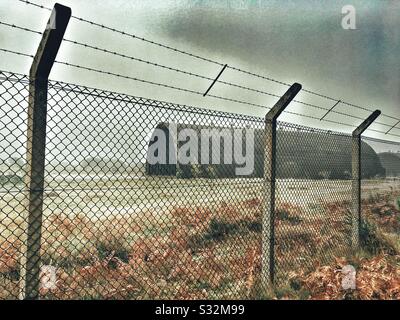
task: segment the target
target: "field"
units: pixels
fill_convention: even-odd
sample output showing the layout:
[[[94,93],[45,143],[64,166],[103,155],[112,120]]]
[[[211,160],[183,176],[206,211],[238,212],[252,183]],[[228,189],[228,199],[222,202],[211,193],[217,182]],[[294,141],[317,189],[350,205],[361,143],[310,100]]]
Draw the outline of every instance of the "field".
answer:
[[[142,299],[247,298],[262,297],[258,281],[261,267],[261,224],[263,196],[263,183],[261,179],[180,179],[113,176],[109,177],[92,177],[53,179],[48,177],[44,201],[44,215],[41,253],[44,265],[57,267],[57,281],[54,287],[41,289],[41,298],[72,299]],[[312,270],[318,261],[329,261],[332,257],[347,254],[349,247],[349,227],[347,223],[351,193],[351,181],[325,180],[277,180],[276,251],[277,282],[286,278],[291,271]],[[8,299],[17,298],[19,279],[24,206],[24,193],[7,184],[0,193],[0,298]],[[383,206],[398,220],[399,213],[395,201],[399,195],[400,181],[365,181],[363,185],[364,207],[368,216],[382,227],[386,226],[381,218],[380,211]],[[384,229],[385,233],[397,242],[398,229]],[[47,276],[43,270],[43,280]]]

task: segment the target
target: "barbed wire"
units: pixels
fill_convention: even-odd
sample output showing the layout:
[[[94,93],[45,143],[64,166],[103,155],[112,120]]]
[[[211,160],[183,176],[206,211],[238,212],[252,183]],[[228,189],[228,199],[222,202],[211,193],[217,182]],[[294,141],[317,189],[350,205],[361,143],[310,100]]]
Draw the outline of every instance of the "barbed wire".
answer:
[[[63,41],[94,50],[132,60],[179,73],[211,81],[213,81],[213,78],[208,77],[194,73],[160,64],[121,53],[113,51],[77,41],[68,39],[63,39]],[[308,103],[298,100],[294,99],[293,102],[325,111],[359,120],[364,120],[364,118],[352,115],[342,112],[334,110],[329,109],[318,105]],[[231,86],[249,91],[255,92],[278,98],[280,98],[280,95],[256,89],[252,88],[229,82],[219,80],[215,82],[230,86]],[[0,20],[0,25],[15,28],[24,31],[33,33],[38,35],[42,35],[42,33],[38,31],[17,25],[4,22]],[[385,126],[390,127],[389,131],[396,126],[377,121],[374,123]],[[239,102],[236,100],[232,100],[230,101]],[[259,107],[261,105],[255,105]]]
[[[71,17],[81,22],[85,23],[126,36],[136,39],[182,54],[211,63],[221,66],[225,65],[224,63],[197,55],[192,53],[169,46],[146,38],[111,27],[101,24],[95,22],[87,19],[72,15]],[[356,108],[364,111],[373,112],[374,110],[339,99],[326,95],[304,88],[303,87],[303,92],[310,94],[333,101],[341,100],[342,104]],[[240,68],[228,65],[227,68],[241,73],[250,75],[259,78],[282,85],[291,86],[291,84],[269,77],[241,69]],[[32,2],[27,0],[17,0],[20,2],[40,8],[45,9],[50,11],[53,9]],[[387,114],[382,113],[381,115],[397,121],[400,119]]]
[[[99,27],[103,29],[118,33],[122,35],[126,36],[146,42],[176,52],[195,58],[218,65],[223,66],[224,64],[201,56],[184,51],[158,42],[153,41],[143,37],[140,37],[134,34],[123,31],[92,21],[73,15],[71,15],[71,19],[72,18],[81,22],[89,24],[93,26]],[[48,7],[34,3],[30,1],[26,0],[16,0],[18,1],[32,6],[50,11],[52,11],[52,9]]]
[[[347,105],[358,109],[370,112],[373,112],[374,110],[354,104],[332,97],[309,90],[305,88],[302,88],[302,92],[304,92],[323,98],[336,102],[340,100],[341,104]],[[292,85],[291,84],[268,77],[247,71],[236,67],[228,66],[230,69],[259,78],[273,82],[290,87]],[[383,116],[390,118],[394,120],[399,120],[398,118],[385,114],[382,113],[382,117]]]
[[[116,77],[140,82],[157,86],[175,90],[203,96],[203,92],[198,91],[190,89],[178,87],[166,84],[142,79],[126,75],[119,74],[112,72],[79,65],[67,62],[59,61],[56,60],[55,63],[56,63],[84,70],[98,73],[108,75],[114,76]],[[253,106],[266,109],[271,109],[269,107],[240,100],[225,97],[214,95],[209,95],[207,96],[222,100]]]
[[[203,92],[198,91],[190,89],[178,87],[166,84],[138,78],[126,75],[119,74],[112,72],[75,64],[63,61],[56,60],[55,63],[84,70],[98,73],[116,77],[140,82],[157,86],[175,90],[198,95],[203,95]],[[214,95],[207,95],[211,97],[218,99],[257,107],[266,109],[270,109],[269,107],[236,99],[230,98]],[[1,51],[27,57],[34,58],[34,56],[32,55],[19,52],[2,48],[0,48],[0,52]]]
[[[202,92],[184,88],[177,87],[165,84],[137,78],[129,76],[106,71],[93,68],[56,60],[55,63],[84,70],[117,77],[130,80],[141,82],[157,86],[163,87],[180,91],[198,95],[203,95]],[[270,108],[266,106],[235,99],[214,95],[207,95],[210,97],[222,100],[239,103],[240,104],[249,105],[269,110]],[[318,117],[302,114],[296,112],[285,110],[284,113],[311,119],[316,120],[320,120]],[[19,52],[2,48],[0,48],[0,51],[26,57],[33,58],[35,57],[32,55]],[[349,127],[354,127],[354,125],[342,122],[327,119],[323,119],[323,121]],[[385,134],[386,132],[369,128],[368,130],[379,133]],[[400,137],[400,135],[388,133],[388,135]]]
[[[207,58],[182,50],[173,47],[142,37],[111,27],[88,20],[77,16],[72,15],[71,17],[81,22],[85,23],[126,36],[146,42],[166,49],[198,59],[221,66],[223,66],[226,64]],[[227,68],[239,72],[276,83],[287,86],[291,86],[291,84],[269,77],[258,74],[248,71],[232,66],[227,65]],[[303,88],[303,92],[310,94],[333,101],[338,101],[339,99],[315,92],[308,89]],[[350,106],[361,110],[371,112],[375,110],[344,101],[340,99],[342,104]],[[32,2],[27,0],[16,0],[18,1],[35,7],[52,11],[52,9]],[[381,115],[394,120],[399,121],[400,119],[383,113]],[[375,122],[377,124],[392,126],[386,124]]]
[[[103,48],[102,48],[85,43],[74,40],[64,38],[63,41],[86,48],[109,54],[132,60],[168,70],[187,75],[211,81],[215,80],[209,77],[198,74],[180,69],[175,68],[157,63],[139,58]],[[218,80],[215,82],[230,86],[267,95],[274,97],[280,97],[279,95],[264,91],[244,86],[234,83]],[[7,23],[0,21],[0,25],[6,26],[41,35],[43,34],[38,31],[19,26],[14,24]]]
[[[0,51],[7,53],[15,54],[16,55],[23,56],[27,57],[34,58],[34,55],[28,54],[23,53],[12,50],[1,48],[0,47]]]
[[[18,1],[26,4],[29,5],[39,8],[44,9],[50,11],[52,11],[52,8],[51,8],[41,5],[28,1],[22,0],[16,0]]]

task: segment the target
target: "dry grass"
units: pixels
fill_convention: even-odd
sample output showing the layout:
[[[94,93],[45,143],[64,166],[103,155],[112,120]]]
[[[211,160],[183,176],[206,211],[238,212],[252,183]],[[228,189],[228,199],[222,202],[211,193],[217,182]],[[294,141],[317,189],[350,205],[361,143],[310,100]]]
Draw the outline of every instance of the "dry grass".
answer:
[[[222,203],[214,208],[200,207],[191,208],[183,207],[174,207],[163,217],[164,223],[150,212],[146,212],[138,218],[116,217],[94,221],[81,216],[54,215],[45,220],[43,227],[42,256],[44,264],[57,267],[57,281],[55,289],[41,289],[42,297],[55,299],[142,299],[149,298],[156,299],[234,298],[245,296],[252,281],[247,278],[254,272],[254,243],[259,237],[259,233],[252,231],[249,227],[260,215],[260,201],[256,199],[230,204]],[[2,240],[0,247],[0,269],[2,284],[1,298],[16,298],[18,293],[17,287],[21,246],[17,236]],[[157,221],[165,228],[154,230]]]
[[[288,293],[280,298],[293,299],[298,298],[318,300],[339,300],[343,299],[382,300],[400,299],[400,256],[393,257],[383,254],[371,258],[352,258],[354,259],[337,258],[334,263],[327,265],[321,266],[312,272],[307,274],[302,273],[292,274],[291,279],[292,283],[296,283],[297,287],[302,289]],[[356,268],[356,289],[343,289],[342,283],[344,279],[343,266],[352,265]]]
[[[217,299],[260,298],[260,292],[257,287],[261,268],[261,220],[262,208],[260,198],[251,198],[247,200],[223,201],[213,206],[176,206],[160,214],[148,209],[137,215],[116,215],[98,219],[90,219],[83,215],[51,215],[43,223],[42,259],[44,264],[57,267],[57,282],[54,288],[40,290],[43,299]],[[342,260],[336,260],[336,265],[329,265],[330,258],[338,254],[336,248],[347,248],[349,230],[346,222],[348,202],[330,202],[317,209],[315,214],[293,204],[282,203],[278,206],[276,220],[276,252],[278,279],[288,279],[288,270],[301,270],[296,279],[304,289],[300,296],[304,298],[328,298],[339,299],[345,297],[338,286],[332,289],[339,282],[337,271]],[[0,299],[17,299],[21,243],[19,239],[21,234],[20,219],[2,223],[9,233],[2,233],[0,244]],[[389,298],[381,293],[392,285],[390,276],[397,282],[398,266],[390,262],[383,266],[384,270],[374,278],[380,284],[367,294],[367,278],[372,277],[387,259],[385,255],[377,260],[364,260],[360,262],[364,292],[351,296],[355,298],[375,298],[379,291],[378,297]],[[397,231],[398,210],[386,197],[363,203],[375,224],[389,232]],[[396,297],[397,292],[392,290],[389,297]],[[300,297],[289,294],[281,297]],[[319,265],[326,262],[324,268]]]
[[[400,234],[400,213],[399,204],[400,194],[396,192],[393,192],[389,194],[379,194],[370,197],[362,202],[363,212],[366,218],[374,222],[383,231],[387,233]]]

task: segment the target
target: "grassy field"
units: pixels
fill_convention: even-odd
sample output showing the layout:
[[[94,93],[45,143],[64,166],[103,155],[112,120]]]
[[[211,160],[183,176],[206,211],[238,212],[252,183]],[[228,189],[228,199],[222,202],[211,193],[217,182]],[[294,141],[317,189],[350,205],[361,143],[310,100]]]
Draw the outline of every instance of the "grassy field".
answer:
[[[181,180],[170,178],[146,178],[142,177],[107,179],[97,178],[47,181],[44,203],[44,215],[41,253],[44,265],[57,267],[57,283],[53,289],[41,288],[42,298],[71,299],[120,299],[169,298],[182,299],[205,298],[250,298],[259,296],[258,279],[261,266],[261,228],[263,185],[262,179],[229,179],[217,180],[207,179]],[[349,231],[346,222],[351,194],[351,181],[305,180],[277,180],[276,252],[278,279],[285,279],[290,271],[314,267],[316,262],[343,254],[348,248]],[[0,192],[0,298],[17,298],[24,214],[24,193],[6,185],[6,189]],[[400,182],[372,181],[363,183],[363,194],[370,208],[390,201],[392,211],[397,210],[394,205]],[[379,216],[379,212],[371,212],[372,216]]]

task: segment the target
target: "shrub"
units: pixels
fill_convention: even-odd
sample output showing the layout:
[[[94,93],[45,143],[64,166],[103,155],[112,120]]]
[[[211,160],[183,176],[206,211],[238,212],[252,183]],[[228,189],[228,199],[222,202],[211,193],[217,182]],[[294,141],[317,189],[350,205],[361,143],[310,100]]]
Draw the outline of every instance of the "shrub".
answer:
[[[206,171],[205,176],[208,178],[213,179],[217,179],[218,177],[217,171],[215,167],[211,165],[207,165],[209,166],[206,166],[205,171]]]
[[[191,176],[194,178],[198,178],[202,177],[202,170],[201,165],[197,164],[193,164],[192,166],[191,164]]]
[[[376,225],[364,219],[361,223],[360,234],[360,246],[367,252],[371,254],[378,254],[384,252],[390,255],[396,255],[397,253],[396,246],[388,240],[377,227]]]
[[[13,174],[11,175],[0,175],[0,185],[4,185],[3,186],[7,184],[17,185],[23,183],[23,178],[17,175]]]
[[[301,223],[303,221],[299,215],[300,211],[302,210],[298,207],[287,203],[282,203],[276,210],[276,220],[285,221],[292,225],[297,225]]]
[[[228,235],[233,233],[238,230],[238,225],[233,223],[222,222],[215,219],[212,219],[210,225],[209,224],[209,229],[205,237],[205,238],[210,239],[217,240],[221,240],[227,236]]]

